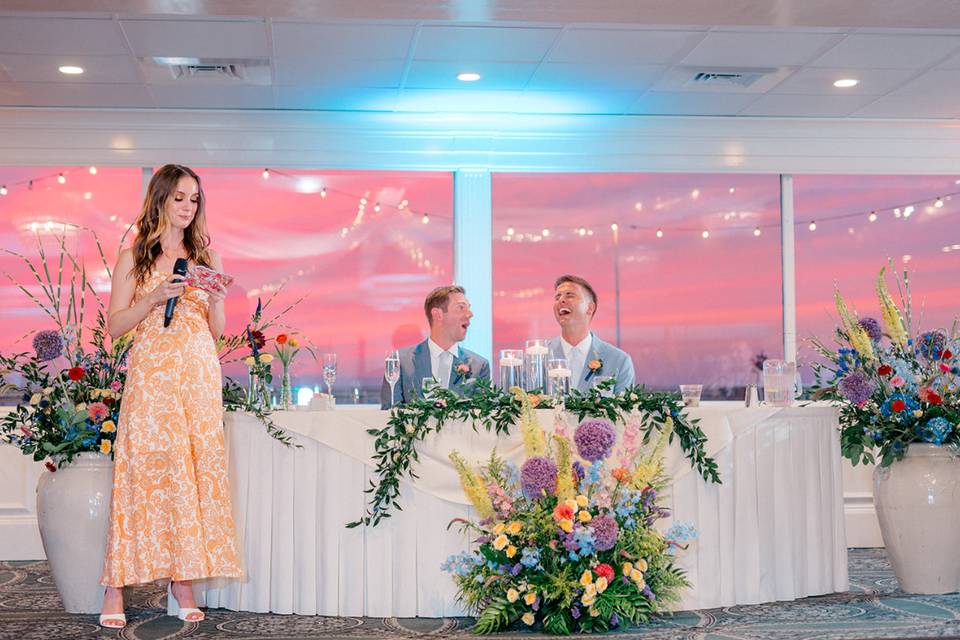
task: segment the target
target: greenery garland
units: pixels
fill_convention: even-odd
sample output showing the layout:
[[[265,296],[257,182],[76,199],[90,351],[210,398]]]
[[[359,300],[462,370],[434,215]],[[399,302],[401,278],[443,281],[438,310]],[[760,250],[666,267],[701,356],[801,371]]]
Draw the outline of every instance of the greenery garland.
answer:
[[[269,436],[288,447],[302,448],[301,444],[295,442],[290,434],[273,422],[271,416],[271,411],[248,403],[246,389],[236,381],[229,377],[224,377],[222,392],[224,412],[249,412],[259,419],[266,429]]]
[[[346,527],[375,526],[383,519],[391,517],[391,508],[402,509],[398,503],[401,478],[417,479],[413,466],[420,458],[415,444],[431,434],[440,432],[448,422],[460,420],[470,422],[475,431],[480,427],[498,434],[507,434],[519,420],[522,409],[522,400],[485,380],[475,380],[471,395],[462,397],[446,389],[434,389],[428,399],[418,399],[392,408],[386,427],[368,429],[367,433],[374,437],[376,481],[372,480],[365,492],[371,495],[365,515],[358,520],[348,523]],[[646,443],[655,430],[658,434],[672,422],[669,442],[673,442],[675,435],[692,466],[706,480],[717,484],[721,483],[715,459],[707,456],[704,447],[707,439],[696,419],[690,419],[684,414],[683,405],[677,394],[647,391],[643,386],[632,386],[617,394],[612,392],[614,380],[608,380],[585,392],[573,389],[565,399],[564,409],[582,421],[586,417],[603,417],[620,423],[634,410],[641,411],[640,426]],[[553,408],[549,396],[531,394],[538,408]]]

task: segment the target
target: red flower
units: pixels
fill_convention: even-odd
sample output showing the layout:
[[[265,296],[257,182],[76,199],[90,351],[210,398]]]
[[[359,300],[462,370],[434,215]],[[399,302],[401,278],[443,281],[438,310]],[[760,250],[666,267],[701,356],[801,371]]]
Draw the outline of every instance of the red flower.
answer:
[[[114,398],[110,397],[108,397],[103,399],[103,403],[109,406],[111,406],[116,402]]]
[[[947,360],[952,358],[953,356],[952,352],[948,349],[943,351],[942,355],[942,359]]]
[[[891,405],[892,410],[895,412],[903,412],[906,407],[905,402],[899,399],[894,401]]]
[[[275,340],[277,344],[283,344],[287,342],[287,335],[285,334],[280,334],[276,336]]]
[[[563,504],[559,504],[554,508],[553,515],[554,519],[558,520],[571,520],[574,514],[572,509],[569,505]]]
[[[941,363],[939,366],[942,372],[949,373],[951,369],[948,365]]]
[[[883,364],[878,368],[877,373],[884,376],[888,375],[892,373],[892,369],[888,364]]]
[[[608,582],[612,581],[615,575],[614,569],[608,564],[604,563],[597,565],[594,569],[594,571],[598,576],[606,578]]]
[[[68,377],[73,381],[77,381],[81,380],[84,374],[84,369],[81,367],[74,367],[68,370]]]
[[[56,470],[56,466],[49,460],[45,462],[45,464],[46,468],[51,472],[55,472]]]
[[[931,391],[927,397],[927,402],[931,405],[941,405],[943,401],[941,396],[935,392]]]

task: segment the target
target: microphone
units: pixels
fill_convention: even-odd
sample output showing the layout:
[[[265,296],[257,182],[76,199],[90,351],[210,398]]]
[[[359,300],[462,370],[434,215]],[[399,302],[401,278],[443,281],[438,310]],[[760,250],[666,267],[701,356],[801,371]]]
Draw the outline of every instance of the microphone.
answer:
[[[169,326],[171,322],[178,297],[171,297],[166,302],[163,325],[165,328]],[[173,275],[182,277],[186,275],[188,264],[187,260],[183,258],[178,258],[175,263],[173,270]]]

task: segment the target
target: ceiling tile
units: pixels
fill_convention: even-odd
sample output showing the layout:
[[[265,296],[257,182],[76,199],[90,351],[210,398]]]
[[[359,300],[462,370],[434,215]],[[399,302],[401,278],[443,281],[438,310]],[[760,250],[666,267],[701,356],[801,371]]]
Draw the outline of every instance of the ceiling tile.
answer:
[[[394,89],[340,88],[335,89],[286,86],[276,87],[277,96],[275,106],[280,109],[317,110],[350,111],[393,111],[396,107],[398,91]]]
[[[655,82],[665,71],[667,67],[654,65],[611,65],[547,63],[539,66],[527,88],[533,90],[546,90],[550,91],[600,89],[619,91],[643,91]]]
[[[399,87],[405,65],[404,60],[361,60],[323,57],[318,59],[306,58],[279,58],[274,60],[275,74],[275,83],[283,85],[301,85],[323,87]]]
[[[399,94],[396,107],[397,111],[428,112],[474,113],[511,113],[516,111],[523,92],[517,91],[474,91],[468,92],[452,90],[412,89],[404,89]]]
[[[875,96],[852,95],[836,96],[783,95],[766,94],[761,96],[739,113],[739,115],[752,116],[813,117],[843,117],[847,116],[875,100]]]
[[[934,96],[947,96],[960,101],[960,85],[957,71],[948,69],[933,69],[921,75],[907,83],[890,95],[907,95],[918,101],[927,100]]]
[[[251,86],[195,85],[191,86],[169,85],[152,85],[150,90],[154,97],[157,107],[164,108],[217,109],[268,109],[273,107],[273,93],[271,87]]]
[[[549,53],[548,62],[631,64],[668,64],[674,62],[704,38],[706,31],[621,30],[607,29],[570,29],[563,32],[556,47]]]
[[[414,56],[416,60],[434,60],[488,62],[540,62],[560,32],[560,28],[480,27],[426,26],[421,28],[417,42]]]
[[[591,91],[587,92],[575,91],[560,91],[556,92],[538,91],[526,91],[516,105],[516,111],[524,113],[606,115],[624,113],[636,101],[637,93],[632,91],[627,92],[619,91]]]
[[[68,107],[122,108],[126,107],[137,108],[155,106],[152,98],[145,86],[133,84],[115,84],[93,83],[76,84],[70,83],[9,83],[0,92],[0,104],[7,106],[45,106]]]
[[[900,86],[916,75],[916,71],[903,69],[861,69],[805,68],[797,71],[770,91],[769,93],[784,94],[831,95],[883,95]],[[853,78],[859,80],[859,85],[844,89],[833,87],[833,82],[845,78]]]
[[[681,63],[685,66],[722,67],[759,67],[802,66],[816,56],[827,47],[839,40],[841,36],[835,34],[818,32],[802,32],[781,30],[770,32],[710,32]]]
[[[404,86],[408,88],[437,89],[448,89],[468,92],[498,90],[523,90],[538,66],[532,63],[520,63],[508,64],[484,62],[480,63],[437,62],[416,61],[411,64]],[[481,79],[474,82],[463,82],[456,79],[457,74],[466,71],[475,72],[481,74]]]
[[[960,47],[960,36],[926,35],[852,34],[810,64],[815,67],[848,67],[868,69],[918,69],[926,67],[938,61]]]
[[[655,115],[705,115],[728,116],[737,114],[757,98],[755,94],[741,94],[721,93],[701,94],[690,92],[651,92],[644,93],[626,112],[632,114]]]
[[[960,69],[960,52],[959,54],[954,55],[942,63],[938,65],[938,68],[955,69]]]
[[[53,82],[76,83],[94,82],[117,83],[139,83],[143,81],[131,56],[88,56],[70,55],[48,56],[13,54],[0,54],[0,65],[6,69],[13,80],[25,82]],[[73,76],[62,74],[58,68],[63,65],[77,65],[85,70],[83,74]]]
[[[124,55],[129,53],[122,33],[117,23],[109,19],[22,18],[12,17],[0,17],[0,53],[92,55]]]
[[[406,59],[415,30],[413,26],[370,24],[330,24],[274,22],[272,26],[275,55],[282,58],[320,59],[334,60],[341,58],[364,60],[387,59]]]
[[[262,58],[271,56],[265,21],[261,20],[244,21],[197,20],[123,20],[121,23],[136,56],[223,58]]]
[[[852,114],[856,117],[870,118],[960,118],[960,100],[950,96],[935,94],[919,101],[914,95],[892,95],[882,97]]]

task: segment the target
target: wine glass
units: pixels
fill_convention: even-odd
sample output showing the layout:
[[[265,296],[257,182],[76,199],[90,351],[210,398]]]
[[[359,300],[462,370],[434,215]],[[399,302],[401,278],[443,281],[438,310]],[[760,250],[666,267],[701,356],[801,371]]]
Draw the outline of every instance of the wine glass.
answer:
[[[327,386],[328,394],[333,398],[332,389],[332,384],[335,382],[337,373],[337,357],[335,353],[328,353],[323,355],[323,378]]]
[[[391,399],[390,406],[394,405],[394,396],[395,386],[400,377],[400,365],[399,354],[397,350],[387,352],[385,360],[385,380],[389,383],[391,391]]]

